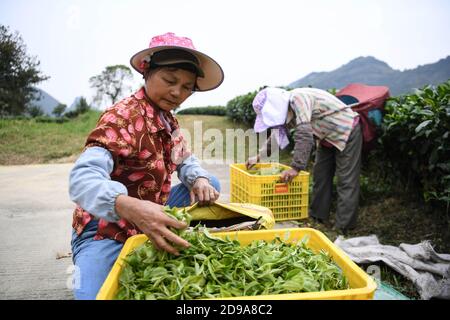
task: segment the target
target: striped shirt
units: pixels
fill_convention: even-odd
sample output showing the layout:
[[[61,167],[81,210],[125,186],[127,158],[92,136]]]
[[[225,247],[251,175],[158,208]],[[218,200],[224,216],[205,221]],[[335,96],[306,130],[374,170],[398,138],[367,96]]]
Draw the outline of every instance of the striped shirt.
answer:
[[[324,90],[313,88],[298,88],[291,91],[290,106],[294,111],[297,124],[303,124],[310,123],[314,134],[319,140],[324,140],[337,148],[338,150],[343,151],[345,147],[352,130],[354,121],[358,114],[333,95]]]

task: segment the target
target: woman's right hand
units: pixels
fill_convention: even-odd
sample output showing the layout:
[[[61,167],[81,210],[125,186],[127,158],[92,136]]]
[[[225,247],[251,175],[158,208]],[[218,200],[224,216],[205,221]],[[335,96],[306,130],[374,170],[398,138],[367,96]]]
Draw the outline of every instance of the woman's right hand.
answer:
[[[176,245],[187,248],[191,245],[185,240],[178,236],[168,228],[171,227],[178,229],[183,229],[187,227],[186,223],[177,220],[170,217],[164,213],[164,207],[158,204],[148,201],[142,200],[124,195],[119,195],[116,199],[115,207],[118,214],[121,217],[137,226],[151,241],[156,248],[160,250],[164,250],[175,255],[179,255],[179,251],[172,245]]]
[[[249,157],[245,164],[247,169],[248,170],[252,168],[253,166],[259,162],[259,155],[253,157]]]

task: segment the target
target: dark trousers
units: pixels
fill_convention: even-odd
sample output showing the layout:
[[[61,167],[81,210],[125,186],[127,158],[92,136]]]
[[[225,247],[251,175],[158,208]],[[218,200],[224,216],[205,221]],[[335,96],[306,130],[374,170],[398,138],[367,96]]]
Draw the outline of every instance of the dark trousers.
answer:
[[[324,220],[329,218],[332,199],[333,183],[333,178],[336,173],[337,180],[337,196],[336,227],[342,229],[354,228],[356,224],[359,200],[360,182],[359,182],[361,162],[362,140],[362,132],[359,124],[357,124],[350,135],[344,150],[339,152],[335,147],[329,148],[319,145],[316,154],[316,158],[313,170],[313,189],[310,216]]]

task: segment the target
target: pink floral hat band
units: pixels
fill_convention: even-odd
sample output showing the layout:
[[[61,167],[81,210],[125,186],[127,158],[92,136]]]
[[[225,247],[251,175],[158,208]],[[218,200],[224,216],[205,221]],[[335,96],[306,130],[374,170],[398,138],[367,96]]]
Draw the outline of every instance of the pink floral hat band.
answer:
[[[165,62],[169,61],[172,63],[189,63],[195,66],[198,71],[197,86],[197,91],[207,91],[218,87],[224,81],[224,74],[222,69],[216,61],[205,54],[196,49],[191,39],[185,37],[181,37],[169,32],[152,38],[147,49],[142,50],[134,55],[130,58],[130,63],[136,71],[142,74],[149,67],[151,62],[155,62],[159,54],[160,57],[164,56]],[[173,54],[174,56],[168,57],[167,54]]]
[[[143,58],[139,66],[143,71],[147,70],[153,65],[159,66],[181,64],[188,64],[195,68],[198,77],[204,77],[204,73],[200,66],[199,60],[192,54],[184,50],[176,49],[168,49],[160,51],[154,52],[144,57]]]

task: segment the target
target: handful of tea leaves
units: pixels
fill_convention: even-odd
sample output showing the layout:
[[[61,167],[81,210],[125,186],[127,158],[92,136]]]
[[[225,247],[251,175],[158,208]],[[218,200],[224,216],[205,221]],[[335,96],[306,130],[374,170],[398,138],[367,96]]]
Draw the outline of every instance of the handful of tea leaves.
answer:
[[[198,225],[191,231],[183,231],[182,235],[192,246],[181,251],[179,256],[174,256],[164,251],[157,251],[149,241],[138,247],[127,256],[119,280],[119,288],[116,299],[194,299],[262,295],[348,289],[348,281],[340,269],[325,251],[317,253],[308,248],[304,240],[293,244],[283,242],[279,237],[269,243],[262,241],[254,241],[249,245],[242,248],[237,240],[223,239],[211,235],[207,230]]]
[[[186,208],[184,208],[180,210],[176,208],[170,208],[169,206],[165,206],[164,208],[164,212],[171,217],[177,220],[184,222],[189,226],[190,223],[192,219],[192,216],[187,212]],[[185,230],[181,230],[173,228],[171,228],[171,231],[180,236],[180,235],[184,234]]]

